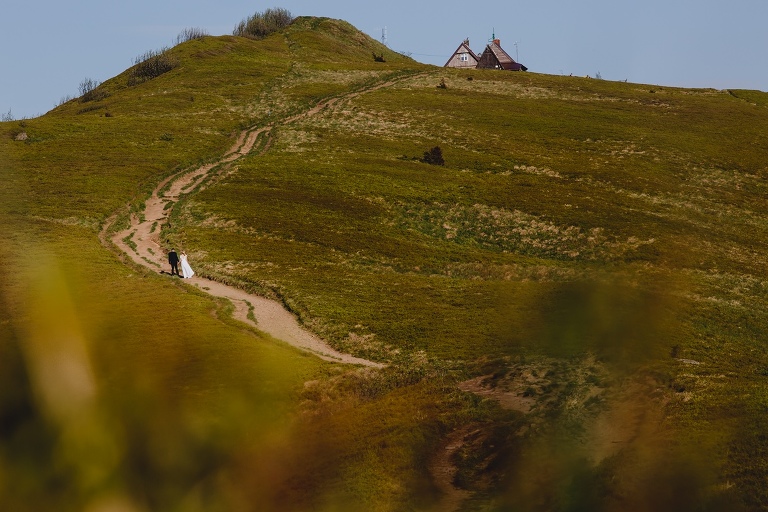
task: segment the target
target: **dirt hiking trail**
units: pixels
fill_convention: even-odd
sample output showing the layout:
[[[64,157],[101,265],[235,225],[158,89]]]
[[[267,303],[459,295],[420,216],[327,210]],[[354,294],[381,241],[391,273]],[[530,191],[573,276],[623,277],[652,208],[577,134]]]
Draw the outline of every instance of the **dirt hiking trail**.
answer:
[[[135,262],[156,272],[166,273],[169,268],[166,250],[160,240],[162,226],[167,224],[172,209],[180,199],[202,189],[209,178],[232,171],[232,163],[249,154],[258,147],[261,155],[268,150],[271,142],[271,132],[275,125],[271,124],[262,127],[254,126],[241,132],[233,146],[218,160],[170,176],[159,183],[145,203],[142,215],[131,214],[129,228],[118,232],[109,233],[118,214],[113,215],[102,228],[101,237],[102,243],[109,247],[111,244]],[[182,281],[213,296],[230,300],[234,306],[233,317],[275,338],[312,353],[325,360],[381,368],[382,364],[339,352],[317,336],[303,328],[293,314],[285,309],[281,303],[216,281],[195,275]],[[286,124],[315,115],[328,108],[333,108],[358,96],[391,85],[410,76],[384,82],[338,97],[322,101],[310,109],[282,120],[279,124]],[[252,318],[248,313],[252,308]],[[262,144],[256,144],[261,138]]]
[[[272,140],[271,133],[277,124],[283,125],[316,115],[328,109],[335,109],[359,96],[423,74],[419,73],[388,80],[342,96],[324,100],[305,111],[265,126],[254,126],[242,131],[233,145],[217,160],[173,174],[158,183],[145,203],[141,215],[131,214],[129,227],[119,232],[111,232],[119,212],[114,213],[105,223],[100,234],[102,244],[127,256],[136,263],[153,271],[168,275],[170,268],[166,252],[171,247],[164,247],[161,238],[162,227],[168,223],[171,212],[179,201],[211,185],[217,178],[236,171],[231,164],[251,153],[263,154],[269,149]],[[229,300],[234,306],[233,317],[274,338],[328,361],[379,368],[383,368],[383,364],[339,352],[322,339],[302,327],[295,316],[279,302],[195,274],[187,279],[172,277],[184,285],[193,286],[212,296]],[[429,471],[442,496],[434,510],[449,512],[457,511],[472,493],[456,487],[453,482],[457,469],[451,460],[452,454],[463,446],[466,430],[460,430],[448,436],[429,462]]]

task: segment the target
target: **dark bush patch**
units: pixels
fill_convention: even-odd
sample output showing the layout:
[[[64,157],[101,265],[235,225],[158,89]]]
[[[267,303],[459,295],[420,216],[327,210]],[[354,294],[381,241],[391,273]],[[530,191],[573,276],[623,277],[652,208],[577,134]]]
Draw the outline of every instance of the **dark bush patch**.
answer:
[[[139,57],[135,61],[135,66],[131,71],[129,76],[128,85],[133,86],[155,78],[177,67],[179,63],[178,59],[168,53],[168,48],[157,51],[150,51]]]
[[[90,105],[78,110],[77,114],[82,114],[98,110],[105,108],[105,105],[101,104],[93,104],[95,105]]]
[[[107,92],[100,88],[100,82],[86,77],[79,85],[80,99],[82,103],[102,100],[109,96]]]
[[[268,9],[261,13],[257,13],[241,21],[234,29],[233,35],[247,37],[255,39],[261,39],[290,25],[293,21],[293,17],[289,11],[283,8],[276,8],[274,9]]]
[[[441,148],[438,146],[436,146],[425,152],[421,162],[426,163],[432,165],[444,165],[445,163],[442,152]]]

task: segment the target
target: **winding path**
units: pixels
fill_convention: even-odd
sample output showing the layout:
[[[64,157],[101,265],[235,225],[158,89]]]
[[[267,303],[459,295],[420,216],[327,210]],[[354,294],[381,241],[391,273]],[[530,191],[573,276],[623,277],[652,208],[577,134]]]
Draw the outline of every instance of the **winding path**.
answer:
[[[141,216],[132,214],[129,228],[111,234],[111,229],[119,213],[113,214],[105,223],[100,234],[101,242],[110,249],[116,248],[137,263],[154,271],[164,273],[169,267],[165,250],[160,243],[160,233],[174,206],[181,198],[202,189],[209,177],[219,176],[231,170],[232,163],[258,149],[261,155],[269,149],[273,124],[262,127],[251,127],[241,132],[232,147],[220,158],[214,162],[181,171],[161,181],[146,201]],[[182,283],[198,288],[213,296],[228,299],[234,306],[233,318],[255,327],[260,331],[328,361],[381,368],[383,364],[335,351],[328,343],[303,328],[294,315],[285,309],[281,303],[225,284],[195,275]],[[470,493],[455,487],[453,480],[456,470],[450,457],[461,445],[465,431],[461,430],[448,437],[429,463],[429,470],[442,496],[435,510],[453,511],[459,509]],[[335,107],[358,96],[393,84],[398,81],[415,76],[411,75],[377,84],[343,96],[322,101],[307,111],[282,120],[283,125],[320,113],[325,109]],[[256,146],[261,138],[262,144]]]
[[[263,127],[251,127],[241,132],[233,146],[218,160],[198,167],[181,171],[160,182],[147,200],[141,217],[132,213],[129,227],[125,230],[110,234],[111,227],[118,214],[113,215],[103,226],[100,239],[106,246],[112,245],[128,256],[135,262],[154,271],[163,272],[168,266],[166,253],[159,240],[162,225],[167,223],[170,212],[180,198],[200,189],[208,177],[222,173],[230,169],[233,162],[253,152],[259,138],[266,139],[260,147],[261,154],[268,149],[271,141],[270,133],[275,126],[271,124]],[[215,281],[195,275],[184,282],[197,287],[210,295],[230,300],[234,306],[234,317],[271,336],[330,361],[382,368],[382,364],[339,352],[317,336],[304,329],[293,314],[286,310],[279,302]],[[408,77],[404,77],[377,84],[343,96],[322,101],[307,111],[282,120],[283,125],[314,115],[343,101],[348,101],[361,94],[382,88]],[[248,314],[252,307],[252,319]]]

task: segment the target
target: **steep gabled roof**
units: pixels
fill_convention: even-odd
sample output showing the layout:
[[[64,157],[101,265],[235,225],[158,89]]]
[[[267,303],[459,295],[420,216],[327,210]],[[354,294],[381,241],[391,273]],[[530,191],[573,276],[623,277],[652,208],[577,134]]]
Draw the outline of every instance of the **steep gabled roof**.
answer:
[[[475,67],[480,58],[473,52],[469,46],[469,40],[465,40],[465,41],[461,43],[454,53],[453,53],[444,66],[444,67],[448,67],[457,55],[464,54],[468,54],[473,61],[471,67]]]
[[[520,71],[527,71],[526,67],[512,59],[506,51],[501,48],[499,39],[496,39],[489,43],[479,58],[479,63],[478,67],[491,68],[500,68],[505,70]]]

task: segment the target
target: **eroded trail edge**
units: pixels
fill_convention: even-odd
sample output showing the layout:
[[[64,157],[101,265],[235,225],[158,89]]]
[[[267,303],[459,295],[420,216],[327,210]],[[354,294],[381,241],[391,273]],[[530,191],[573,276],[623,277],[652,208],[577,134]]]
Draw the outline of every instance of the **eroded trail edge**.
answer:
[[[182,198],[202,189],[208,178],[230,171],[232,163],[260,147],[261,154],[268,149],[275,123],[260,127],[255,126],[242,131],[233,145],[216,161],[181,171],[162,180],[146,201],[141,215],[131,214],[129,228],[112,233],[112,227],[117,217],[117,213],[105,222],[99,238],[106,247],[115,247],[135,262],[156,272],[168,268],[166,253],[161,243],[160,236],[163,225],[167,223],[173,206]],[[284,308],[281,303],[216,281],[196,275],[183,281],[213,296],[230,300],[234,306],[233,317],[271,336],[326,360],[381,368],[382,364],[336,351],[326,342],[302,327],[295,316]],[[407,76],[383,82],[343,96],[324,100],[305,112],[283,119],[279,124],[287,124],[319,113],[365,93],[374,91],[411,77]]]

